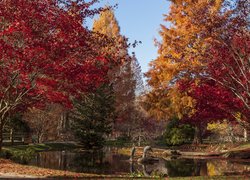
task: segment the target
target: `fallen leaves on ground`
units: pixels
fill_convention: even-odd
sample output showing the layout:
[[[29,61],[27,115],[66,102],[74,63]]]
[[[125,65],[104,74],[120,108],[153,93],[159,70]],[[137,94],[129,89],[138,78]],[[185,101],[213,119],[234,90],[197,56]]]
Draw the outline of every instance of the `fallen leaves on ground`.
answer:
[[[8,174],[9,173],[19,175],[28,175],[42,177],[104,177],[101,175],[91,174],[81,173],[77,173],[66,171],[57,170],[40,168],[32,166],[23,165],[15,163],[9,160],[4,159],[0,159],[0,173],[4,173]]]

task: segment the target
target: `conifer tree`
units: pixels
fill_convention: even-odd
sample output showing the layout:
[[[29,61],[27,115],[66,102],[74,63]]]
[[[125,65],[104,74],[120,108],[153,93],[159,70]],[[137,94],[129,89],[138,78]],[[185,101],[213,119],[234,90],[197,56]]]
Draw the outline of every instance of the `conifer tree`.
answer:
[[[72,128],[73,131],[78,140],[81,142],[86,149],[101,148],[104,144],[105,140],[105,136],[109,135],[111,131],[111,124],[114,118],[115,118],[114,99],[112,92],[109,86],[103,85],[102,87],[98,88],[95,92],[84,95],[79,99],[75,101],[74,108],[75,106],[75,111],[71,115],[71,119],[73,119]]]
[[[135,96],[135,91],[136,83],[134,78],[134,74],[132,68],[132,58],[128,55],[128,51],[126,43],[126,38],[120,34],[120,28],[116,19],[114,13],[112,9],[107,9],[101,13],[99,18],[94,22],[93,29],[96,32],[104,35],[109,38],[113,40],[113,46],[106,49],[102,49],[102,51],[105,51],[111,54],[114,53],[120,53],[117,55],[120,60],[117,60],[123,62],[121,66],[113,66],[109,73],[110,82],[114,92],[117,117],[115,124],[115,131],[129,131],[129,123],[132,117],[132,110],[134,106]]]
[[[136,83],[135,92],[137,96],[141,95],[144,91],[144,83],[142,77],[143,77],[141,67],[135,54],[133,54],[132,61],[132,70],[134,74],[134,79]]]
[[[148,78],[148,82],[151,87],[151,91],[146,96],[146,106],[151,113],[158,114],[158,119],[170,119],[173,117],[177,117],[180,119],[191,116],[196,112],[195,108],[196,102],[190,95],[187,89],[180,89],[178,84],[182,81],[193,81],[196,85],[201,81],[198,79],[206,74],[207,56],[207,52],[209,48],[209,42],[218,38],[223,32],[224,27],[226,26],[230,15],[230,11],[224,11],[224,7],[225,0],[213,0],[209,1],[205,0],[174,0],[171,5],[169,14],[165,16],[165,21],[171,24],[168,28],[162,24],[160,34],[163,40],[158,43],[158,55],[157,59],[151,62],[149,72],[146,74]]]
[[[162,42],[159,45],[158,58],[150,63],[151,68],[147,74],[149,84],[153,90],[161,91],[161,94],[172,97],[177,96],[173,99],[179,98],[185,102],[176,104],[172,100],[172,105],[194,106],[194,102],[189,98],[187,94],[179,93],[178,88],[174,88],[177,84],[178,80],[193,79],[199,77],[203,73],[207,63],[207,58],[204,58],[206,55],[208,47],[208,42],[212,39],[219,36],[223,32],[223,28],[227,22],[228,13],[221,14],[224,0],[212,0],[214,1],[199,0],[195,1],[191,0],[177,0],[172,3],[169,15],[165,15],[165,21],[172,24],[168,27],[161,25],[161,29],[160,34],[162,38]],[[182,114],[185,112],[177,112],[175,114]],[[186,108],[177,107],[175,109],[184,109]],[[187,113],[193,113],[191,111]]]

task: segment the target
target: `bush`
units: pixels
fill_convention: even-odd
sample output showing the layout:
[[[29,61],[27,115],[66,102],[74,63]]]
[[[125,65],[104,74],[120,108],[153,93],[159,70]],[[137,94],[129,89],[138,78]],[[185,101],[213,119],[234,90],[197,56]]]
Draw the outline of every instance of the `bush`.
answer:
[[[19,163],[26,164],[32,159],[35,154],[35,153],[34,149],[30,148],[28,148],[24,150],[5,150],[3,149],[0,153],[0,157],[7,159],[10,159],[14,161]]]
[[[122,135],[118,137],[117,136],[117,141],[124,142],[124,143],[129,142],[131,141],[131,137],[130,137],[126,135]]]
[[[21,162],[19,163],[25,164],[29,162],[33,157],[35,153],[35,151],[31,148],[27,148],[26,150],[14,151],[13,150],[11,159],[17,162]]]
[[[172,119],[167,126],[164,134],[163,137],[164,140],[167,145],[180,145],[182,144],[189,143],[193,140],[195,131],[193,127],[187,124],[180,124],[179,120],[177,119]]]

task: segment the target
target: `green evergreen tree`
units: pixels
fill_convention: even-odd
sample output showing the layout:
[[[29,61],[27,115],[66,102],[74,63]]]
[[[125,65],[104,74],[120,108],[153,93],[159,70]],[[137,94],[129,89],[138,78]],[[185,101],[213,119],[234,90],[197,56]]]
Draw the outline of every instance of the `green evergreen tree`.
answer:
[[[72,120],[73,120],[72,124],[72,128],[74,132],[77,139],[83,144],[86,149],[99,148],[103,146],[105,141],[105,137],[111,132],[111,123],[115,117],[114,98],[113,93],[109,86],[105,85],[96,90],[96,92],[85,95],[83,95],[81,99],[75,101],[74,105],[75,109],[71,115]]]

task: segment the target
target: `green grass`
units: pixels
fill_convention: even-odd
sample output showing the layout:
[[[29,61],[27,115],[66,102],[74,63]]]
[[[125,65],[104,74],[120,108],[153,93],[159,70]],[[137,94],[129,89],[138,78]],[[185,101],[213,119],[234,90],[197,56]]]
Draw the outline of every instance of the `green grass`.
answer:
[[[71,143],[45,143],[43,144],[35,144],[25,145],[9,146],[3,147],[3,150],[12,151],[24,151],[28,149],[31,149],[35,151],[35,152],[46,151],[66,150],[81,148],[81,146],[77,144]]]
[[[77,144],[73,143],[45,143],[43,144],[37,144],[23,145],[9,146],[5,146],[3,147],[1,152],[0,153],[0,157],[14,160],[16,162],[24,163],[28,161],[35,153],[35,152],[50,151],[54,151],[71,150],[79,148],[81,148],[81,146]]]
[[[105,142],[106,147],[107,146],[122,147],[131,147],[132,145],[132,143],[128,141],[116,140],[109,140]]]

